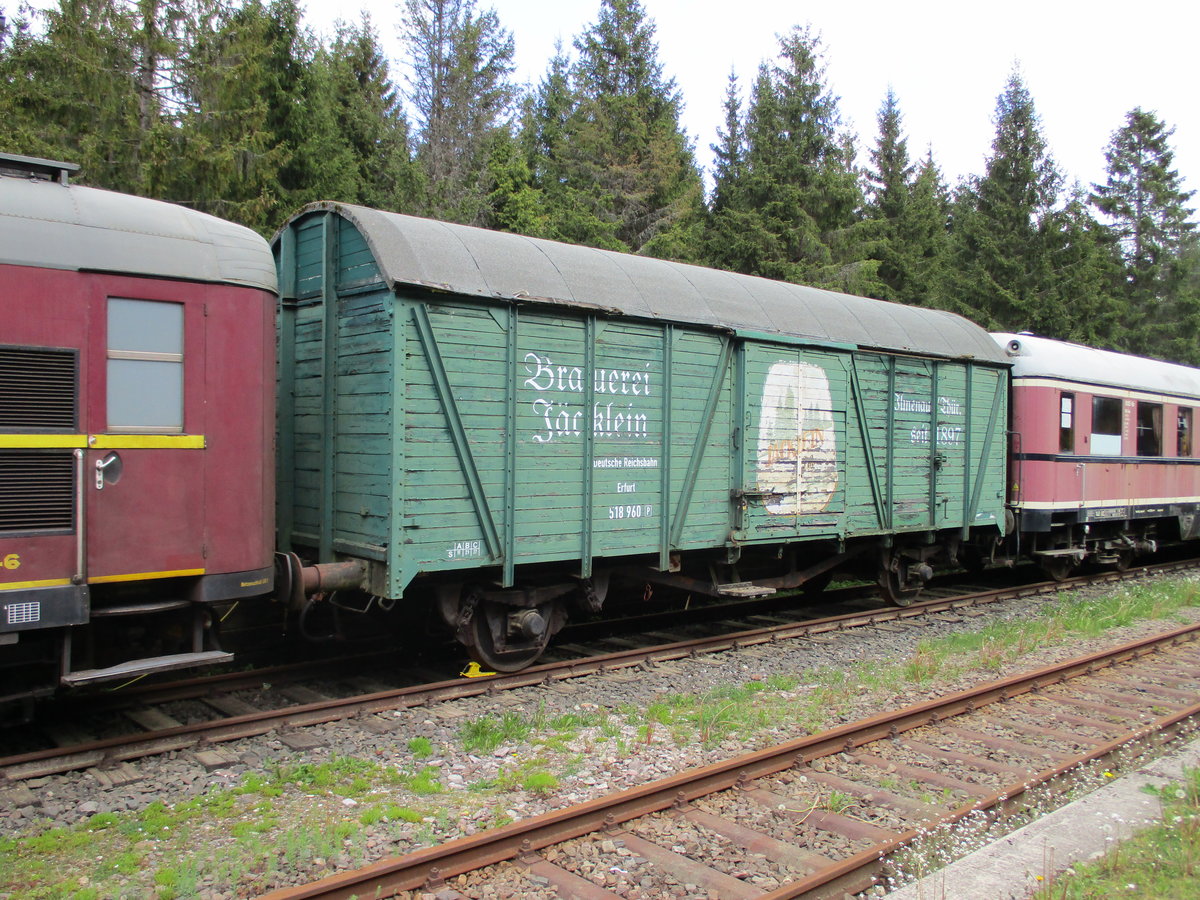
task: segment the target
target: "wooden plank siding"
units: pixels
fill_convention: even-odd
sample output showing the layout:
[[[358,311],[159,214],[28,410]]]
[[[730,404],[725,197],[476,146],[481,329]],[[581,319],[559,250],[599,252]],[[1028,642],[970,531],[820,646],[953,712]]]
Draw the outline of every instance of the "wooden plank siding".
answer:
[[[673,552],[1003,523],[1005,373],[998,365],[899,356],[788,339],[779,342],[671,322],[619,318],[581,308],[470,297],[409,286],[386,287],[361,233],[335,213],[317,213],[293,222],[294,294],[286,361],[291,418],[279,426],[292,465],[283,545],[373,559],[373,590],[399,598],[417,576],[454,571],[505,583],[521,581],[522,567],[552,562],[583,576],[598,562],[635,559],[664,567]]]
[[[390,345],[392,295],[381,282],[371,254],[357,231],[336,217],[315,217],[298,224],[295,230],[296,300],[293,358],[280,362],[290,373],[293,420],[280,426],[288,431],[294,457],[290,515],[291,534],[279,536],[284,545],[317,545],[324,533],[335,546],[352,546],[379,559],[389,541],[391,485],[389,434],[392,402],[390,368],[386,353]],[[327,386],[325,312],[327,242],[332,242],[336,270],[332,278],[332,292],[336,299],[336,358],[333,362],[333,384]],[[326,444],[328,422],[333,428],[332,444]]]

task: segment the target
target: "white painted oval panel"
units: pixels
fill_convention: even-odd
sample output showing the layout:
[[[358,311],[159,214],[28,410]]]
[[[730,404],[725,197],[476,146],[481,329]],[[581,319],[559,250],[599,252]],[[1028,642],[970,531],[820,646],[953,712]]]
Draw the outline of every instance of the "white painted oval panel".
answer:
[[[765,378],[762,395],[757,460],[757,490],[765,495],[764,506],[769,513],[780,515],[804,515],[823,512],[835,494],[838,484],[836,430],[827,375],[820,366],[798,361],[782,361],[773,364]]]

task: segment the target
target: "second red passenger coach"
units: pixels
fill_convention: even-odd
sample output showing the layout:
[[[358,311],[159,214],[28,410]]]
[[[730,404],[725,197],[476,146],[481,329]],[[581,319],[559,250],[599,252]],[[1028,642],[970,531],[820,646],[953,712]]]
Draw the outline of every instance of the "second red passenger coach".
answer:
[[[1023,552],[1033,554],[1052,575],[1064,576],[1085,559],[1123,567],[1139,552],[1149,552],[1161,541],[1199,537],[1200,467],[1195,430],[1200,421],[1200,370],[1023,334],[996,334],[995,338],[1014,361],[1011,405],[1013,444],[1010,465],[1010,503],[1018,518]]]

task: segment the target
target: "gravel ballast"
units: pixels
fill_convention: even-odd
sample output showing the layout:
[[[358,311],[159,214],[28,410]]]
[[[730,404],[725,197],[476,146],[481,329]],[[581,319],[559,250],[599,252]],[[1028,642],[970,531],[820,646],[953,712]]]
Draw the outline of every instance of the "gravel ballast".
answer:
[[[804,731],[794,722],[761,722],[753,729],[720,730],[721,711],[756,700],[719,699],[722,688],[789,678],[789,687],[762,693],[797,708],[828,695],[830,704],[820,707],[822,729],[1126,642],[1200,618],[1200,607],[1185,607],[1169,622],[1144,622],[1030,652],[995,671],[969,673],[930,685],[908,680],[886,690],[850,682],[832,690],[828,672],[861,673],[863,660],[878,666],[912,659],[920,641],[1037,616],[1050,601],[1034,597],[980,607],[978,615],[930,617],[887,628],[864,628],[664,664],[635,673],[617,673],[308,728],[303,733],[316,747],[294,751],[287,733],[242,740],[217,747],[223,764],[203,766],[194,752],[179,751],[106,770],[86,770],[0,788],[0,836],[20,842],[58,828],[115,820],[90,832],[88,848],[63,858],[48,848],[56,873],[72,891],[96,889],[95,897],[195,896],[203,900],[225,900],[259,893],[559,808],[795,738]],[[583,724],[557,732],[544,727],[488,750],[464,751],[464,724],[508,718],[550,723],[570,716]],[[645,715],[680,695],[712,697],[710,739]],[[616,846],[587,851],[624,884],[656,897]],[[693,826],[677,818],[663,817],[646,836],[661,844],[689,847],[701,840]],[[778,816],[763,829],[783,840],[809,839],[817,851],[854,852],[854,847],[821,847],[835,836],[801,834],[796,824]],[[122,822],[152,822],[159,807],[172,812],[190,803],[197,812],[169,820],[166,832],[121,837]],[[15,884],[0,874],[0,898],[55,896],[49,885]],[[707,844],[703,853],[729,871],[739,868],[738,854]],[[345,778],[323,785],[317,767],[337,763]],[[803,784],[779,787],[803,799]],[[787,880],[783,868],[771,877]]]

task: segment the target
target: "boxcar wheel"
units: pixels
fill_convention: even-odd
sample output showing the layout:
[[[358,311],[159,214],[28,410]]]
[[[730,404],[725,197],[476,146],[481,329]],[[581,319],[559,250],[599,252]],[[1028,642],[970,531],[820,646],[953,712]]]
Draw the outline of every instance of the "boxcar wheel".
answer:
[[[913,587],[910,583],[902,582],[900,573],[889,570],[881,571],[879,579],[880,590],[883,599],[891,605],[899,607],[908,607],[914,602],[921,592],[921,586]]]
[[[513,672],[521,670],[535,662],[545,650],[551,633],[550,623],[556,614],[555,602],[523,609],[485,600],[477,606],[472,617],[472,653],[479,665],[497,672]]]
[[[881,596],[889,604],[900,607],[910,606],[919,595],[924,585],[924,581],[931,573],[924,563],[916,562],[895,551],[885,551],[882,558],[878,578]]]

